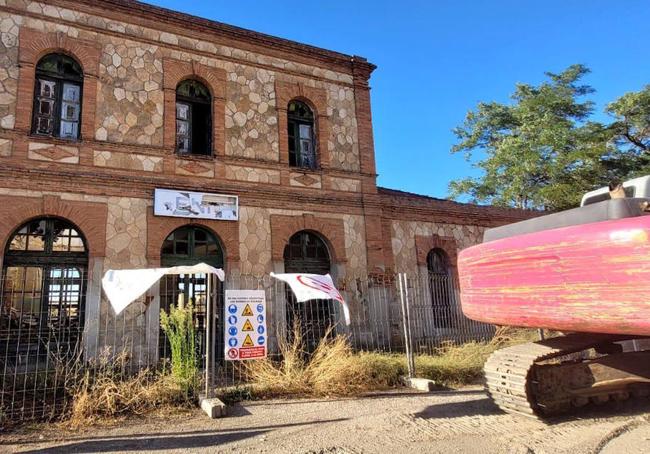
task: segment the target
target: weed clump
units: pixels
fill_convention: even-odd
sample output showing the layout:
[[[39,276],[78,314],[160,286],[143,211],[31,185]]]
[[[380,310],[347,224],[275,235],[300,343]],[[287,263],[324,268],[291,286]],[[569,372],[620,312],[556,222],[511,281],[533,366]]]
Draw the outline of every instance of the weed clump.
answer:
[[[185,305],[180,301],[178,305],[170,307],[169,314],[162,310],[160,316],[160,324],[162,329],[166,336],[170,346],[171,360],[171,375],[176,381],[179,386],[189,395],[197,392],[199,369],[197,356],[196,333],[193,314],[194,314],[192,303]]]

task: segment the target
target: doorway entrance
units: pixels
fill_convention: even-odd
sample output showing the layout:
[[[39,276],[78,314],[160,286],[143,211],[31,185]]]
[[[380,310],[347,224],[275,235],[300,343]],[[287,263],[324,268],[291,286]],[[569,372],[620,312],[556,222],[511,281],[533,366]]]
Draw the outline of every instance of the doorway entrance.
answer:
[[[191,266],[201,263],[205,263],[216,268],[224,268],[224,258],[223,249],[219,240],[213,233],[202,227],[191,225],[187,225],[174,230],[164,241],[161,252],[161,266],[165,267],[182,266]],[[168,275],[161,280],[160,287],[160,309],[168,313],[172,306],[192,304],[194,308],[194,325],[196,332],[198,354],[204,361],[205,351],[205,338],[208,280],[213,277],[204,273],[194,274]],[[214,285],[212,289],[217,295],[214,313],[217,333],[216,344],[216,354],[223,356],[222,336],[223,322],[221,315],[223,300],[223,284],[217,279],[213,279]],[[159,358],[170,358],[169,343],[164,333],[160,328],[159,337]]]
[[[293,293],[287,285],[286,292],[286,318],[289,337],[293,335],[294,323],[298,324],[305,343],[305,347],[309,352],[313,352],[328,330],[334,325],[332,305],[331,300],[312,300],[302,303],[297,302]],[[330,254],[324,240],[318,235],[309,231],[300,231],[293,235],[289,240],[284,250],[284,265],[286,273],[327,274],[331,272],[331,263]]]

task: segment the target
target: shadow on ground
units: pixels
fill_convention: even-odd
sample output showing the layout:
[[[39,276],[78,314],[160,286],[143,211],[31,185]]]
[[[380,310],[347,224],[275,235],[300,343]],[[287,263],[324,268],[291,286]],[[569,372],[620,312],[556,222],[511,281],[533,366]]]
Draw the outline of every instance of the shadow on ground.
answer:
[[[40,448],[22,452],[29,453],[45,453],[52,454],[77,452],[90,453],[115,452],[153,450],[194,449],[216,446],[226,443],[234,442],[262,435],[277,429],[291,427],[346,421],[348,418],[338,418],[311,422],[258,427],[253,430],[245,430],[239,431],[235,430],[221,431],[216,430],[157,433],[141,433],[124,436],[103,436],[99,438],[87,437],[64,441],[58,446],[47,448]],[[43,443],[45,440],[19,442],[25,444]]]
[[[474,416],[483,416],[505,414],[488,398],[474,400],[439,404],[429,406],[421,412],[414,413],[414,416],[423,419],[445,419],[457,417]]]

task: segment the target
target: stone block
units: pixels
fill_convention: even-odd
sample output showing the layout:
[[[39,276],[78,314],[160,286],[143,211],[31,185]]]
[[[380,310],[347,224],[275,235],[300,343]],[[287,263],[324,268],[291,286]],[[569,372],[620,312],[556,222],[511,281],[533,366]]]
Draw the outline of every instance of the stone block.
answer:
[[[227,407],[220,399],[216,398],[200,398],[200,406],[203,411],[212,419],[214,419],[227,416]]]

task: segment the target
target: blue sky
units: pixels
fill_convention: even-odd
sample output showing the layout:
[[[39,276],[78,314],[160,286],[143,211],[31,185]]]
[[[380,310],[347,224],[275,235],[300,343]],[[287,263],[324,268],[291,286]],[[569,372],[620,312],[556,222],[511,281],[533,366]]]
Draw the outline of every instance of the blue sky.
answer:
[[[375,144],[380,185],[444,198],[449,180],[475,174],[461,155],[451,155],[449,151],[456,139],[451,131],[479,101],[507,101],[517,82],[539,83],[545,71],[559,72],[572,63],[583,63],[591,68],[592,74],[585,80],[598,91],[592,97],[603,121],[602,107],[608,102],[628,91],[635,91],[650,83],[648,24],[650,20],[650,1],[644,0],[517,0],[400,0],[308,0],[304,1],[274,0],[226,1],[220,0],[148,0],[154,4],[281,37],[367,58],[378,66],[371,80]]]

